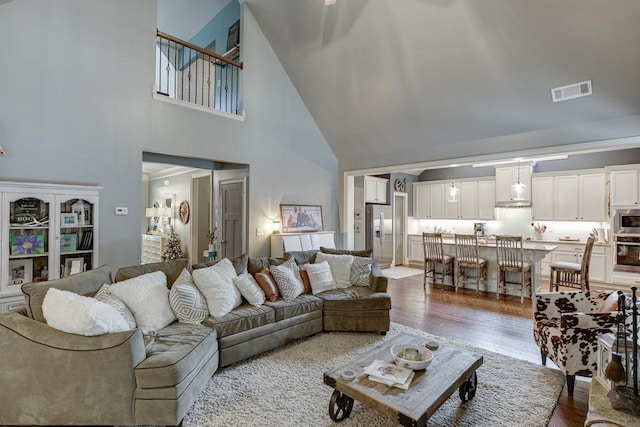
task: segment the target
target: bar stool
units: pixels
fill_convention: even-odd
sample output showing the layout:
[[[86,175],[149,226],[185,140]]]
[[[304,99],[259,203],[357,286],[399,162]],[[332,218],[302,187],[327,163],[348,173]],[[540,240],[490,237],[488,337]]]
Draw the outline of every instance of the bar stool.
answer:
[[[443,248],[442,233],[423,233],[424,265],[424,271],[423,286],[426,292],[427,277],[429,273],[432,273],[432,281],[435,285],[436,276],[438,273],[441,277],[441,289],[444,290],[444,279],[446,275],[451,276],[453,286],[455,287],[455,279],[453,271],[454,258],[444,254]],[[440,272],[437,271],[437,266],[440,266]]]
[[[501,284],[506,295],[506,283],[521,285],[521,303],[524,303],[524,294],[525,286],[528,285],[532,288],[531,277],[531,266],[524,262],[524,254],[522,236],[496,236],[497,259],[499,272],[497,287],[497,298],[499,300]],[[507,281],[507,272],[515,273],[519,273],[520,278],[520,282],[511,282]]]
[[[550,264],[550,291],[554,291],[554,286],[557,293],[559,286],[576,287],[580,287],[581,291],[589,291],[589,268],[591,255],[595,239],[595,235],[590,235],[586,243],[581,263],[558,262]]]
[[[476,234],[455,234],[456,260],[455,290],[457,290],[462,278],[463,288],[467,281],[467,270],[471,269],[475,272],[476,294],[479,294],[480,281],[484,280],[486,289],[487,273],[487,260],[479,257],[478,241]]]

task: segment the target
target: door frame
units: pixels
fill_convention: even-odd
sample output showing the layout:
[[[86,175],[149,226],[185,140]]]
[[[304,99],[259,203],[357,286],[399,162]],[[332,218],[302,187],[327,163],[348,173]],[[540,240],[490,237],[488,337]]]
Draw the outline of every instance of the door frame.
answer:
[[[247,188],[248,184],[248,177],[245,176],[241,178],[235,178],[223,180],[220,180],[218,186],[218,197],[220,209],[216,210],[215,227],[219,223],[221,223],[221,217],[224,210],[222,195],[222,186],[225,184],[229,184],[240,183],[242,188],[242,212],[241,227],[242,233],[241,237],[242,247],[242,253],[247,253],[248,242],[247,241],[248,236],[247,229],[247,210],[248,204],[247,200],[248,194]],[[222,240],[222,226],[217,230],[220,230],[220,240]]]
[[[198,196],[199,192],[195,191],[197,186],[193,183],[200,178],[209,177],[209,199],[207,202],[209,205],[209,215],[208,222],[210,231],[213,218],[213,211],[212,207],[213,195],[213,180],[214,170],[208,170],[197,173],[191,174],[190,179],[190,217],[189,221],[190,225],[190,244],[191,252],[190,256],[192,264],[196,264],[202,262],[202,251],[199,251],[198,242],[199,236],[202,232],[197,225],[199,220],[199,210],[194,208],[202,203]]]
[[[401,220],[404,232],[401,238],[403,251],[402,258],[398,264],[407,265],[408,261],[407,250],[407,246],[408,206],[408,194],[403,192],[398,192],[394,191],[392,197],[392,236],[393,254],[391,266],[394,267],[396,264],[396,249],[397,245],[396,226],[396,198],[401,198],[403,216]]]

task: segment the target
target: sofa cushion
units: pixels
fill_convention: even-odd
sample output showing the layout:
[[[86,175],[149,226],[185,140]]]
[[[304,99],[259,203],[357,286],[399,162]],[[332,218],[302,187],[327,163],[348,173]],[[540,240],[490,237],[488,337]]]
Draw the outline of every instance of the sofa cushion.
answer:
[[[248,259],[247,253],[236,257],[231,258],[227,258],[231,263],[237,275],[239,275],[247,271]],[[212,261],[204,263],[200,263],[192,265],[192,270],[209,267],[214,265],[218,263],[223,260],[215,260],[217,261]]]
[[[336,283],[334,279],[328,261],[323,261],[315,264],[305,264],[305,270],[308,274],[313,295],[332,289],[336,289]]]
[[[247,265],[247,271],[254,276],[259,272],[264,269],[269,270],[270,266],[275,265],[280,265],[287,260],[283,258],[279,258],[264,257],[260,258],[249,258]]]
[[[389,310],[391,307],[391,299],[389,294],[381,292],[374,292],[368,287],[354,286],[349,288],[332,290],[320,293],[317,296],[323,299],[323,308],[325,311],[330,310],[344,310],[348,311],[369,310]]]
[[[54,288],[72,292],[80,295],[93,296],[104,283],[108,284],[112,283],[110,267],[102,266],[98,268],[59,279],[45,282],[35,282],[23,284],[21,288],[25,296],[25,303],[29,317],[40,322],[46,322],[42,310],[43,301],[48,289]]]
[[[188,267],[188,259],[178,259],[164,262],[151,263],[119,268],[115,276],[115,282],[118,282],[142,275],[142,274],[151,273],[157,271],[161,271],[165,273],[168,286],[172,286],[184,268]]]
[[[352,285],[357,286],[370,286],[370,280],[371,270],[373,262],[372,258],[354,256],[354,260],[351,267],[350,276],[350,281]]]
[[[299,272],[299,268],[292,257],[283,264],[276,266],[271,266],[270,271],[275,279],[280,295],[286,300],[292,299],[303,293],[304,293],[304,287]]]
[[[361,257],[371,257],[373,251],[371,249],[365,250],[345,250],[329,248],[324,247],[320,247],[320,252],[327,254],[342,255],[349,255]]]
[[[292,318],[296,316],[313,312],[313,311],[322,310],[323,306],[323,300],[319,297],[308,294],[303,294],[291,300],[286,300],[280,299],[275,302],[266,302],[265,304],[274,309],[275,313],[275,321],[281,321],[285,319]]]
[[[300,266],[300,271],[299,269],[300,276],[304,286],[304,293],[312,293],[311,283],[310,280],[308,272],[307,272],[303,266]]]
[[[284,253],[283,256],[285,259],[289,259],[293,257],[297,265],[302,265],[308,263],[312,263],[312,264],[316,262],[316,258],[317,250],[308,250],[306,251],[289,251]]]
[[[199,324],[209,313],[208,308],[205,300],[194,284],[191,274],[184,268],[182,272],[171,288],[169,295],[169,299],[170,305],[179,322],[186,323],[190,323]]]
[[[275,319],[275,314],[274,309],[265,305],[257,307],[249,304],[243,304],[228,313],[219,317],[207,317],[202,324],[212,328],[215,328],[217,335],[220,338],[236,334],[268,324],[274,323]]]
[[[55,329],[68,333],[87,336],[94,336],[125,331],[130,329],[125,319],[114,307],[93,298],[82,296],[75,293],[54,288],[50,288],[45,296],[42,307],[43,313],[48,325]]]
[[[266,299],[270,301],[276,301],[279,297],[279,292],[274,278],[270,271],[264,266],[259,272],[255,273],[255,277],[256,281],[261,288],[265,294]]]
[[[135,329],[137,326],[135,318],[129,309],[124,302],[114,295],[110,290],[110,285],[104,284],[97,292],[94,298],[99,301],[107,304],[115,308],[122,316],[126,320],[128,324],[130,329]]]
[[[327,261],[329,264],[333,278],[335,281],[337,288],[347,288],[351,286],[351,269],[354,257],[351,255],[336,255],[319,252],[316,257],[316,263]]]
[[[180,323],[174,323],[145,337],[146,359],[136,366],[135,373],[137,387],[143,389],[170,387],[177,386],[193,372],[198,372],[203,364],[207,363],[213,353],[217,352],[218,347],[215,331],[210,328],[200,325]]]
[[[234,285],[238,288],[241,294],[249,304],[256,306],[264,305],[265,299],[265,293],[253,277],[253,276],[248,273],[244,273],[233,279]]]
[[[111,293],[123,301],[132,312],[136,320],[137,326],[145,333],[163,328],[176,320],[175,314],[171,308],[169,301],[169,290],[167,287],[166,276],[163,271],[156,271],[151,273],[148,273],[112,284],[110,288]]]

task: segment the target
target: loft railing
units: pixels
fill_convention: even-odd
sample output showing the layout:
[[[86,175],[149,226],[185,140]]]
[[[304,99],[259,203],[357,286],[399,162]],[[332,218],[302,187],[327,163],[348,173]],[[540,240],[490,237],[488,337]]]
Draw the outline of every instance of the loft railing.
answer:
[[[233,114],[242,114],[239,108],[240,82],[240,71],[243,67],[243,63],[234,61],[226,57],[204,49],[185,41],[162,32],[158,30],[156,45],[156,93],[175,99]]]

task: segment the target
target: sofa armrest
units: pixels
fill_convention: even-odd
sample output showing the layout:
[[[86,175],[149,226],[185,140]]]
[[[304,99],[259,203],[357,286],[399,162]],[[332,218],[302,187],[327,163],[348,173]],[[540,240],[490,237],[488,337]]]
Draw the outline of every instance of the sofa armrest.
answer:
[[[611,332],[615,332],[617,312],[595,312],[587,313],[575,312],[573,313],[566,313],[561,315],[561,329],[564,331],[570,329],[576,329],[600,331]]]
[[[132,424],[134,395],[136,387],[134,368],[146,357],[143,337],[140,329],[92,337],[80,336],[59,331],[16,312],[7,312],[0,315],[0,395],[3,409],[0,413],[0,424]]]
[[[370,284],[372,291],[377,292],[387,292],[388,281],[387,277],[383,275],[382,271],[379,266],[375,261],[372,265],[370,277]]]

